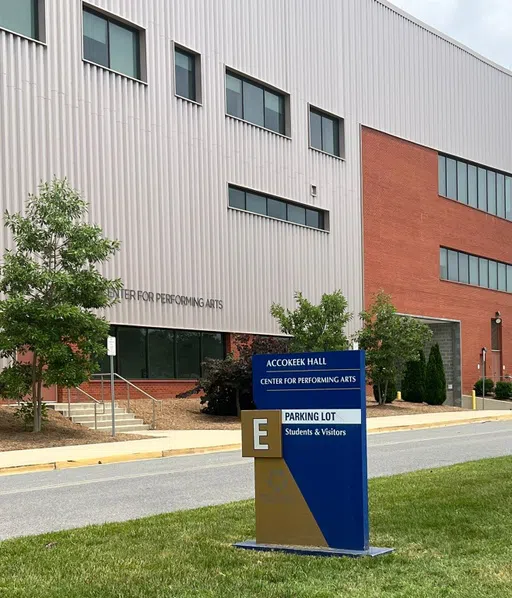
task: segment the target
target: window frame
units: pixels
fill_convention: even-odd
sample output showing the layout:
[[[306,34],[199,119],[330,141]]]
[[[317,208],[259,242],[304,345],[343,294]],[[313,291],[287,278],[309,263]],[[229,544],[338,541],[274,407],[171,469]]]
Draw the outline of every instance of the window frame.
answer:
[[[338,159],[344,161],[345,159],[345,123],[344,118],[333,113],[322,109],[312,104],[308,104],[308,148],[312,150]],[[323,120],[324,118],[337,123],[337,138],[339,154],[329,152],[324,149],[323,134]],[[311,115],[313,114],[320,117],[321,121],[321,129],[322,149],[312,145],[312,138]]]
[[[453,201],[508,222],[512,221],[511,195],[512,181],[512,175],[504,171],[482,165],[438,151],[438,196]],[[451,161],[455,163],[455,180],[454,198],[449,193],[449,170],[448,165]],[[464,198],[460,193],[460,186],[461,177],[464,181]]]
[[[202,87],[202,59],[200,53],[184,45],[175,42],[173,43],[174,71],[173,81],[174,83],[174,93],[175,97],[199,106],[203,106]],[[193,99],[178,93],[177,86],[176,63],[176,53],[180,53],[194,59],[194,76],[195,98]]]
[[[329,226],[330,221],[329,216],[329,211],[321,207],[306,204],[245,187],[232,183],[228,183],[228,210],[232,210],[250,214],[268,219],[325,233],[330,233]],[[265,200],[266,206],[265,214],[247,209],[247,193],[260,197]],[[268,214],[269,210],[269,200],[273,200],[279,202],[284,203],[286,207],[286,219],[279,218]],[[305,222],[304,224],[288,219],[289,206],[304,209]],[[244,192],[244,202],[245,208],[230,205],[230,190]],[[320,227],[315,227],[307,224],[308,216],[308,211],[318,212]]]
[[[82,25],[81,29],[82,35],[82,58],[83,62],[108,71],[136,82],[147,85],[146,76],[146,44],[145,42],[146,32],[144,28],[117,15],[106,11],[96,6],[90,5],[84,2],[82,5],[82,13],[81,11]],[[111,67],[110,28],[111,23],[119,27],[137,34],[137,45],[136,49],[137,59],[137,76],[133,76],[129,74],[119,71]],[[85,50],[84,14],[86,12],[104,20],[107,22],[107,52],[109,65],[107,66],[86,58]]]
[[[35,37],[33,37],[9,28],[0,24],[0,32],[5,32],[14,35],[23,39],[40,45],[47,46],[46,39],[46,0],[32,0],[35,14],[34,17],[34,21]]]
[[[250,76],[226,65],[224,71],[225,117],[240,121],[282,137],[291,139],[290,126],[290,97],[288,93],[274,86]],[[244,82],[254,86],[262,90],[263,94],[263,125],[251,121],[246,119],[244,113]],[[277,131],[266,126],[266,116],[265,91],[281,97],[283,105],[283,131]],[[234,115],[228,112],[227,81],[228,76],[235,78],[241,82],[241,98],[242,116]]]
[[[450,282],[476,287],[497,292],[512,293],[512,264],[498,260],[461,251],[444,246],[440,246],[439,257],[439,276],[441,281]],[[451,278],[452,274],[449,262],[450,254],[456,254],[457,270],[456,278]],[[463,260],[468,265],[467,272],[468,282],[461,280],[461,264]],[[478,283],[472,282],[472,260],[476,260],[476,264]],[[491,286],[491,267],[495,269],[496,277],[496,287]],[[443,277],[443,267],[446,268],[446,277]],[[502,272],[501,282],[503,288],[500,289],[500,272]],[[460,256],[464,256],[462,261]],[[485,276],[481,276],[484,272]]]

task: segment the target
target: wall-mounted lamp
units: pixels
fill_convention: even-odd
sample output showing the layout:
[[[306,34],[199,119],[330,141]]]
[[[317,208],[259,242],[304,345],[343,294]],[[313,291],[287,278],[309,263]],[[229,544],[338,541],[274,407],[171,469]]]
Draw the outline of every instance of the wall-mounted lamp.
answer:
[[[495,314],[495,321],[498,325],[502,323],[501,314],[498,310]]]

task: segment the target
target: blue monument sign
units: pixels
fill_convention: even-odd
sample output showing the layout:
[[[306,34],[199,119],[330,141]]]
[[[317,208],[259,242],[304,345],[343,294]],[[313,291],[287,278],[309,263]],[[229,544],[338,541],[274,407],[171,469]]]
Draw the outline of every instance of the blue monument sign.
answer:
[[[253,393],[256,410],[242,413],[243,455],[255,457],[256,541],[242,543],[237,546],[259,550],[282,550],[309,554],[363,556],[374,556],[392,551],[369,547],[366,414],[365,354],[361,351],[277,355],[257,355],[253,357]]]

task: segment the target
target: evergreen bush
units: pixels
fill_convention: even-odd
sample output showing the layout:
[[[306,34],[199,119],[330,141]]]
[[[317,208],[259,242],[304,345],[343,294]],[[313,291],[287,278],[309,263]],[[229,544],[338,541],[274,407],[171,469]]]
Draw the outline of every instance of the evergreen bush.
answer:
[[[493,380],[489,378],[485,378],[485,394],[487,395],[491,394],[494,390],[494,384]],[[482,396],[483,390],[483,379],[479,379],[474,385],[474,389],[476,392],[477,396]]]
[[[430,405],[442,405],[446,400],[446,378],[439,345],[435,344],[431,348],[426,370],[425,393],[425,401]]]
[[[421,403],[425,401],[425,390],[426,360],[423,350],[419,352],[419,360],[415,361],[410,361],[407,363],[404,377],[402,384],[402,399],[405,401],[415,403]]]
[[[496,382],[495,391],[495,398],[500,399],[512,399],[512,382],[502,381]]]

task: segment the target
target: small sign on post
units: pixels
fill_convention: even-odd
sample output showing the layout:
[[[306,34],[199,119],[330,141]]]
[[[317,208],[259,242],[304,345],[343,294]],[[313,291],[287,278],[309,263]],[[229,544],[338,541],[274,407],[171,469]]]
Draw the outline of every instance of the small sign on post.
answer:
[[[113,438],[116,434],[115,427],[115,394],[114,371],[114,358],[116,355],[116,338],[112,336],[107,336],[107,354],[110,358],[110,371],[111,393],[111,406],[112,414],[111,412],[112,422],[112,434]]]

